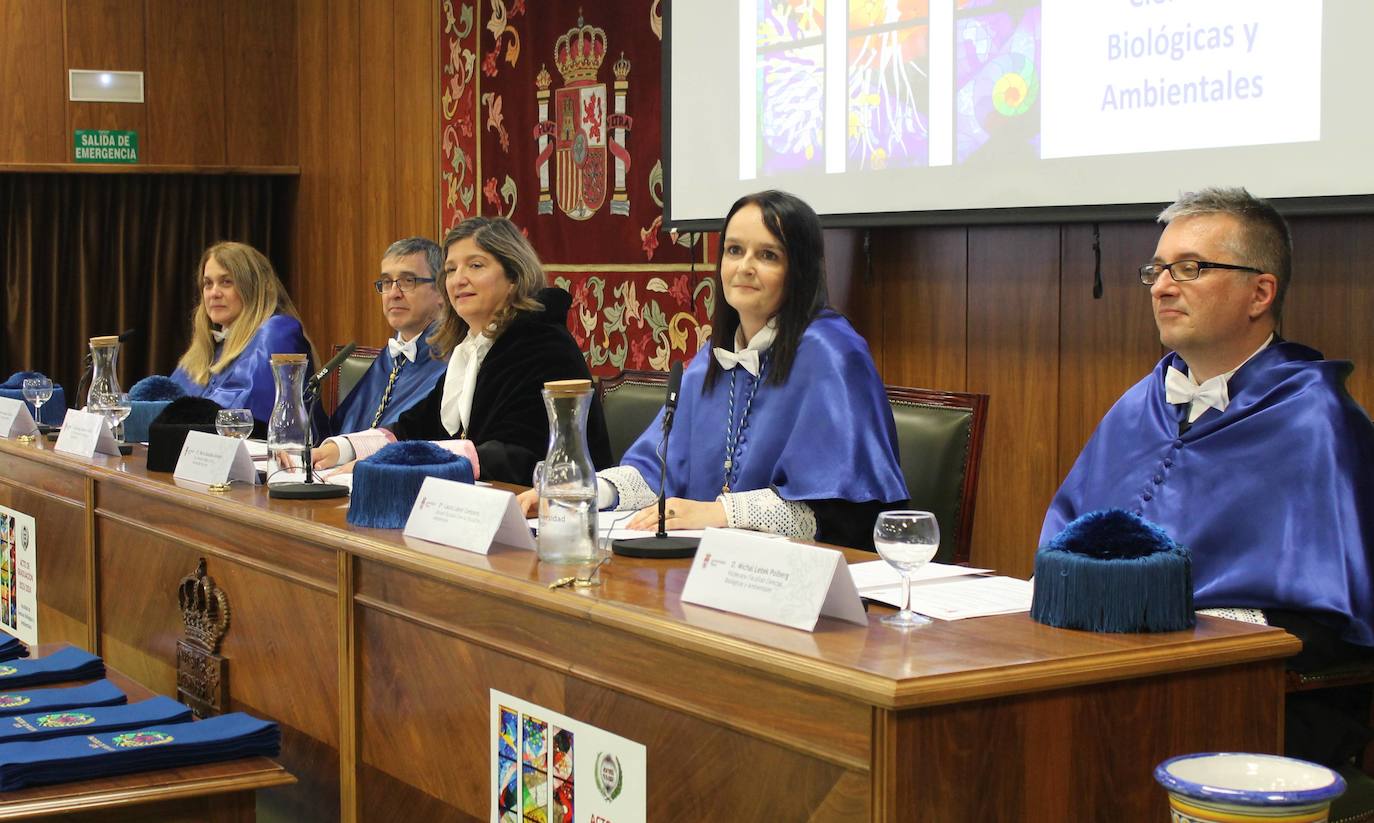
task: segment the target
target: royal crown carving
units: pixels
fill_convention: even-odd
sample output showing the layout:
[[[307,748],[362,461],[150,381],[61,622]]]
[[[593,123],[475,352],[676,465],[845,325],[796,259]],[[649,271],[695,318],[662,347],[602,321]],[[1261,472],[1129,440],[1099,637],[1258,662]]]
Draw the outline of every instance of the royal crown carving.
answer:
[[[613,64],[612,69],[613,74],[616,80],[623,82],[627,79],[631,69],[631,63],[625,58],[623,50],[619,59]]]
[[[230,616],[230,607],[227,594],[215,584],[214,580],[206,572],[206,560],[201,558],[195,572],[182,579],[178,591],[178,598],[183,618],[187,639],[211,653],[216,653],[221,639],[229,626]]]
[[[595,80],[598,72],[607,52],[607,37],[604,30],[584,23],[583,18],[579,15],[577,26],[569,30],[555,41],[554,58],[556,66],[567,84]]]

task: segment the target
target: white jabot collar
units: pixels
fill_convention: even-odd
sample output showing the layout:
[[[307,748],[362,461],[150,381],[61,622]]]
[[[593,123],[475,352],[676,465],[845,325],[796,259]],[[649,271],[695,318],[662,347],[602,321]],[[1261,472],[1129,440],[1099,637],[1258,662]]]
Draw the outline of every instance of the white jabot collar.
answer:
[[[227,327],[219,330],[211,328],[210,332],[212,337],[216,343],[222,343],[228,336],[231,330]]]
[[[455,435],[467,431],[476,381],[482,362],[494,343],[494,339],[480,333],[471,333],[454,351],[448,363],[441,406],[441,421],[447,431]]]
[[[754,377],[759,377],[761,357],[772,345],[777,335],[777,320],[774,316],[745,345],[742,328],[737,329],[735,343],[735,351],[732,352],[720,347],[715,347],[712,352],[720,366],[728,371],[740,365]]]
[[[1214,408],[1223,413],[1229,405],[1229,380],[1242,366],[1270,345],[1275,337],[1272,333],[1265,341],[1241,363],[1229,371],[1211,378],[1198,385],[1195,380],[1190,369],[1186,374],[1172,366],[1168,368],[1165,381],[1166,401],[1171,404],[1190,403],[1188,422],[1194,422],[1209,408]]]

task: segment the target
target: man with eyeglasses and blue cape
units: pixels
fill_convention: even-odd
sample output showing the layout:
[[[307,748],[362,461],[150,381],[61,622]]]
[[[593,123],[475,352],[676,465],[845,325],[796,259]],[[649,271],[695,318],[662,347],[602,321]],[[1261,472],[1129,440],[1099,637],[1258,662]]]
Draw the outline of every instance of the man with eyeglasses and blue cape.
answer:
[[[330,421],[334,434],[346,434],[390,425],[408,408],[428,395],[446,368],[446,361],[433,358],[427,339],[444,309],[445,300],[437,278],[444,259],[439,245],[427,238],[414,237],[396,241],[388,248],[382,260],[380,277],[372,284],[380,294],[384,316],[396,333],[349,394],[341,400]]]
[[[1353,364],[1326,360],[1315,350],[1280,338],[1276,332],[1290,279],[1291,243],[1288,226],[1272,205],[1240,189],[1213,188],[1185,195],[1158,215],[1165,226],[1152,262],[1140,268],[1140,281],[1149,286],[1161,343],[1171,350],[1151,373],[1127,391],[1103,418],[1051,503],[1039,540],[1045,546],[1072,520],[1089,512],[1118,509],[1142,516],[1191,551],[1195,604],[1203,613],[1283,627],[1304,641],[1304,649],[1288,666],[1301,672],[1372,657],[1374,629],[1374,426],[1344,386]],[[1287,746],[1291,755],[1338,765],[1367,740],[1368,695],[1289,694]]]

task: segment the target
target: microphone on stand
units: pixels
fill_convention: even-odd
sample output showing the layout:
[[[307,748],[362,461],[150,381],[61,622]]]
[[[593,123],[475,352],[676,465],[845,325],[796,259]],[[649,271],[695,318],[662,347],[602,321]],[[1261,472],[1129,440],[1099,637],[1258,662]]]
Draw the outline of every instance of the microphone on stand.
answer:
[[[304,482],[279,484],[269,487],[269,497],[283,499],[326,499],[346,496],[349,490],[347,486],[316,481],[313,472],[313,426],[315,409],[318,403],[320,383],[352,354],[356,347],[356,342],[349,342],[316,373],[308,378],[303,388],[303,393],[307,414],[303,459],[306,476]]]
[[[646,538],[618,539],[612,542],[612,550],[617,555],[643,558],[662,559],[692,557],[695,553],[700,541],[696,538],[670,537],[666,530],[666,464],[667,444],[675,413],[682,380],[682,362],[675,362],[671,368],[664,407],[663,434],[658,451],[660,466],[660,488],[658,496],[658,528],[655,536]]]

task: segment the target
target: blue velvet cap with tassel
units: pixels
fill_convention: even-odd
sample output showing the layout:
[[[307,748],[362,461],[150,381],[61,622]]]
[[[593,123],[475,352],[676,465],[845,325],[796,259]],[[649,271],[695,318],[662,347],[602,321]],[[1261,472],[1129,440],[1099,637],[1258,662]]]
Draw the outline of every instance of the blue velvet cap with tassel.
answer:
[[[168,377],[159,375],[150,375],[136,382],[129,390],[131,412],[124,422],[125,432],[125,440],[131,442],[148,442],[150,425],[172,401],[185,396],[183,388]]]
[[[432,476],[472,484],[474,480],[471,461],[429,441],[404,441],[387,445],[373,455],[357,463],[354,467],[347,522],[353,525],[376,528],[403,528],[426,477]]]
[[[171,401],[186,395],[182,387],[170,378],[162,375],[150,375],[136,382],[128,392],[130,400],[155,402],[160,401]]]
[[[1086,513],[1068,524],[1054,539],[1038,550],[1035,560],[1034,592],[1030,616],[1038,622],[1057,627],[1103,632],[1161,632],[1188,629],[1195,624],[1190,554],[1186,548],[1177,545],[1162,529],[1138,516],[1118,509]]]

